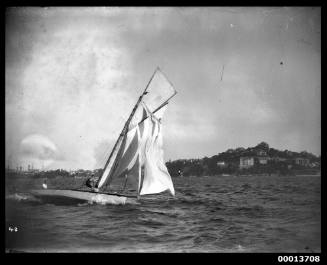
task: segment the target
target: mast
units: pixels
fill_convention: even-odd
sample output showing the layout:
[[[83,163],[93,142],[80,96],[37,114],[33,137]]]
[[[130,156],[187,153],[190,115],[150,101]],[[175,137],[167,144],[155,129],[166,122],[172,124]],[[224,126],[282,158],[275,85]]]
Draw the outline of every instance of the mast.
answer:
[[[154,76],[157,71],[160,70],[159,67],[157,67],[152,75],[143,92],[136,103],[128,119],[125,124],[110,154],[103,169],[103,174],[105,171],[105,170],[112,158],[112,156],[119,143],[120,143],[127,132],[127,131],[129,124],[135,113],[137,108],[139,105],[144,95],[145,95],[149,92],[146,91]],[[115,161],[114,165],[113,165],[105,182],[109,183],[111,179],[111,175],[117,165],[117,161]],[[96,186],[97,188],[101,180],[104,176],[102,175],[98,180],[96,184]]]

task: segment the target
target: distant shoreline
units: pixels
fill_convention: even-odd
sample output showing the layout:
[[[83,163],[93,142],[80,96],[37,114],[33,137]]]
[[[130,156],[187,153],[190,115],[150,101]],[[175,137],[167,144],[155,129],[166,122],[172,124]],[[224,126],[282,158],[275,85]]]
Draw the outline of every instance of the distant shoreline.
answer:
[[[259,177],[303,177],[301,176],[310,177],[321,177],[321,174],[300,174],[292,175],[290,174],[286,175],[270,174],[272,175],[266,174],[220,174],[218,175],[210,176],[206,175],[196,176],[174,176],[174,178],[187,178],[191,177],[195,178],[200,177],[248,177],[252,176]]]

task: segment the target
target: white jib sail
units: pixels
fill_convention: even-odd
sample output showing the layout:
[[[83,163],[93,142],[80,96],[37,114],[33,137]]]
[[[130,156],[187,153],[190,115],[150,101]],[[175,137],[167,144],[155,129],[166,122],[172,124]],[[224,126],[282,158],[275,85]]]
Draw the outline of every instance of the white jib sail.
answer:
[[[144,174],[143,178],[141,182],[139,193],[140,195],[160,193],[168,189],[174,197],[175,193],[173,183],[170,174],[169,174],[164,162],[163,152],[162,145],[163,147],[162,136],[162,129],[160,120],[166,107],[165,105],[160,111],[156,113],[156,116],[149,113],[150,117],[149,121],[152,124],[149,136],[148,136],[145,147]]]
[[[115,161],[119,150],[120,150],[120,146],[122,145],[123,139],[122,137],[116,148],[113,152],[111,159],[108,164],[105,168],[100,178],[100,180],[97,186],[97,188],[101,188],[105,183],[107,179]]]

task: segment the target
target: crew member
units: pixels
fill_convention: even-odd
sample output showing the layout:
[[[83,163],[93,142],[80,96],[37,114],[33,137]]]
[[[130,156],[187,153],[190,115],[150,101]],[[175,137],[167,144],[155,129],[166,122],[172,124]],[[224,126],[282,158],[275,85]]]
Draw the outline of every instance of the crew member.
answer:
[[[95,179],[94,178],[94,174],[92,174],[92,175],[88,180],[87,178],[86,185],[86,186],[92,189],[92,191],[98,192],[99,191],[98,188],[95,187],[96,183]]]

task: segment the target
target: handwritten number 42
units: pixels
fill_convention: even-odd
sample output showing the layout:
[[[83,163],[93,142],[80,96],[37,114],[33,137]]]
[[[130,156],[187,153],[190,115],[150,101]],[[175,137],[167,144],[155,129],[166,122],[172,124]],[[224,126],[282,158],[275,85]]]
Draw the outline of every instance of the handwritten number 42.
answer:
[[[18,228],[17,227],[11,228],[13,227],[9,227],[9,231],[12,232],[17,232],[18,230]]]

